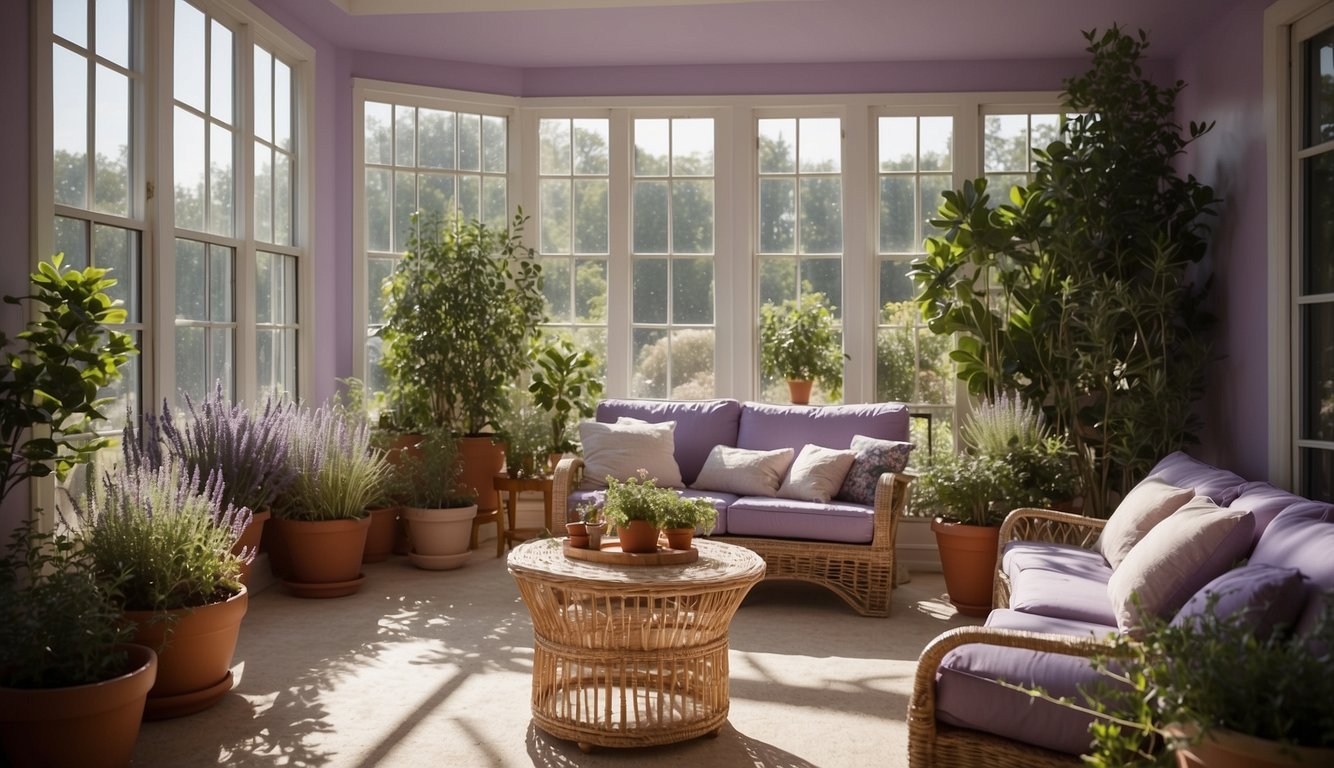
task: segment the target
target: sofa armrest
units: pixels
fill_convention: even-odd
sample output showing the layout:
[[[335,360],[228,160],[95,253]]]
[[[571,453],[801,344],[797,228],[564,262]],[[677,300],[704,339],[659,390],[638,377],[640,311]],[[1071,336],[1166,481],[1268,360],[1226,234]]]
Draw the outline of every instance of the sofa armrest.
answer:
[[[907,472],[885,472],[878,479],[873,508],[874,512],[872,547],[893,550],[896,545],[897,525],[907,507],[910,496],[912,482],[917,475]]]
[[[1088,549],[1092,549],[1107,521],[1078,514],[1036,508],[1019,508],[1010,512],[1000,526],[999,555],[1008,542],[1016,540],[1049,542],[1074,545]]]
[[[561,459],[553,473],[552,508],[552,521],[563,529],[565,523],[579,521],[573,516],[574,510],[569,508],[568,499],[571,492],[577,488],[582,479],[584,463],[580,457],[567,456]]]

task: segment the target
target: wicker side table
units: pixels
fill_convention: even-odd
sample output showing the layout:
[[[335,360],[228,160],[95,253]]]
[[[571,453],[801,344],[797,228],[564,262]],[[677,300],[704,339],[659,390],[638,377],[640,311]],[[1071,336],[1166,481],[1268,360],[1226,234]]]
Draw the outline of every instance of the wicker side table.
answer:
[[[743,547],[696,539],[699,560],[685,565],[647,566],[612,565],[565,558],[558,538],[523,543],[510,553],[507,563],[533,619],[535,638],[532,701],[534,724],[553,736],[574,741],[586,752],[595,746],[628,747],[665,744],[719,733],[729,711],[728,638],[729,623],[745,594],[765,575],[764,560]]]

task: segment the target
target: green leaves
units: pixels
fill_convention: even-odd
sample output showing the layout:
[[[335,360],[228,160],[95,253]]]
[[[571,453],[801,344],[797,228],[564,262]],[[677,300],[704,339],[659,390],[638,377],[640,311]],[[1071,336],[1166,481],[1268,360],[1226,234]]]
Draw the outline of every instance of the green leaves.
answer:
[[[544,344],[538,347],[533,362],[531,383],[528,389],[538,407],[549,413],[551,431],[549,450],[553,452],[566,452],[575,448],[567,435],[571,422],[576,419],[593,417],[595,404],[603,391],[603,384],[596,376],[599,361],[590,350],[576,350],[570,341],[561,337],[551,337]]]
[[[761,364],[764,373],[792,380],[818,380],[834,399],[840,397],[844,361],[848,356],[842,352],[840,336],[830,307],[825,306],[823,293],[806,293],[800,301],[788,300],[778,306],[768,303],[761,307],[760,341],[761,345]]]

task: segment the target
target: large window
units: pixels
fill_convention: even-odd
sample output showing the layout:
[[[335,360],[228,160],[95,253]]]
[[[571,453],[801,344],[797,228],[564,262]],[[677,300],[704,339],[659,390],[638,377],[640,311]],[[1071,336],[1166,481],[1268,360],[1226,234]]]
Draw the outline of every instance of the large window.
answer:
[[[1025,185],[1031,180],[1036,169],[1033,147],[1043,148],[1059,137],[1059,113],[1040,113],[1028,112],[1001,114],[990,112],[984,118],[984,170],[993,204],[1008,201],[1010,189],[1017,185]]]

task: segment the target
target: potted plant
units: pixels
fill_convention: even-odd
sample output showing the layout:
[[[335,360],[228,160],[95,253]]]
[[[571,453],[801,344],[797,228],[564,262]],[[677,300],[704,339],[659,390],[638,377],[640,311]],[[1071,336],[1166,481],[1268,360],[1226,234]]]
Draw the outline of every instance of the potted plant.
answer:
[[[232,548],[249,522],[250,510],[223,505],[220,475],[215,472],[200,492],[197,474],[172,457],[156,468],[122,466],[95,479],[89,478],[87,493],[75,504],[81,524],[79,538],[94,574],[113,590],[128,625],[134,628],[134,641],[155,649],[159,659],[158,673],[143,716],[148,720],[185,716],[210,707],[231,690],[233,679],[230,667],[242,620],[248,607],[248,591],[238,580],[242,559]]]
[[[948,454],[923,471],[917,483],[916,504],[941,512],[932,524],[951,601],[964,615],[985,616],[991,609],[1000,523],[1010,510],[1023,507],[1047,506],[1070,500],[1075,494],[1075,477],[1068,449],[1062,438],[1050,435],[1040,412],[1016,398],[1004,396],[971,411],[960,426],[960,435],[969,450],[960,454]]]
[[[600,551],[603,537],[606,531],[606,524],[602,515],[602,511],[597,505],[589,503],[583,503],[576,508],[576,512],[583,523],[588,537],[588,548]]]
[[[388,395],[397,419],[411,430],[446,429],[463,438],[464,485],[478,495],[478,508],[492,510],[498,508],[498,495],[492,485],[492,476],[503,469],[503,451],[484,430],[495,427],[507,404],[507,390],[529,364],[528,347],[544,317],[545,300],[541,290],[540,265],[521,241],[526,218],[519,210],[509,228],[500,231],[477,221],[421,221],[394,273],[384,282],[385,324],[378,333],[383,341],[382,367],[389,382]]]
[[[0,739],[7,762],[17,768],[58,765],[119,768],[130,763],[148,693],[157,676],[157,656],[149,647],[127,644],[131,629],[121,621],[121,610],[113,603],[114,587],[95,577],[87,556],[67,534],[38,533],[30,523],[14,530],[10,546],[0,558]]]
[[[826,305],[823,294],[807,293],[800,301],[788,300],[779,305],[767,303],[761,307],[760,342],[762,371],[767,376],[779,376],[787,379],[792,403],[808,404],[813,383],[819,382],[831,400],[840,398],[844,360],[849,357],[842,352],[840,336],[832,309]]]
[[[360,569],[370,520],[365,509],[380,496],[390,467],[383,455],[371,448],[369,429],[364,425],[349,425],[335,409],[320,407],[295,409],[291,423],[289,459],[297,477],[274,505],[274,522],[289,558],[290,574],[283,582],[293,594],[303,597],[338,597],[355,593],[364,579]]]
[[[419,444],[402,454],[394,471],[392,493],[403,505],[401,514],[406,523],[411,548],[408,555],[412,563],[419,568],[437,570],[457,568],[465,564],[469,556],[469,542],[477,507],[473,495],[460,487],[461,463],[457,442],[447,430],[437,429],[426,433]]]
[[[552,458],[550,465],[552,471],[561,454],[577,451],[578,446],[570,437],[570,425],[578,419],[587,419],[594,415],[596,402],[603,392],[603,385],[596,375],[598,365],[596,356],[589,350],[577,351],[569,340],[558,336],[548,336],[536,349],[533,362],[532,379],[529,389],[537,406],[545,412],[549,421],[549,438],[546,447]]]
[[[510,478],[527,478],[541,476],[548,471],[549,442],[548,437],[549,424],[545,415],[534,403],[530,402],[526,391],[516,387],[510,391],[510,405],[505,415],[501,419],[501,428],[499,433],[505,442],[505,470]]]
[[[670,548],[680,550],[687,550],[691,548],[691,543],[698,528],[706,535],[712,531],[717,519],[717,511],[711,499],[703,498],[686,498],[678,496],[675,502],[668,507],[662,522],[662,527]]]
[[[637,476],[622,482],[611,476],[606,477],[607,487],[603,513],[609,525],[616,528],[622,551],[630,553],[651,553],[657,551],[657,541],[667,512],[676,502],[679,496],[674,489],[656,487],[656,479],[648,478],[646,469],[639,469]]]

